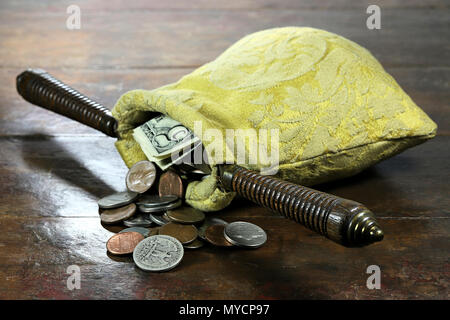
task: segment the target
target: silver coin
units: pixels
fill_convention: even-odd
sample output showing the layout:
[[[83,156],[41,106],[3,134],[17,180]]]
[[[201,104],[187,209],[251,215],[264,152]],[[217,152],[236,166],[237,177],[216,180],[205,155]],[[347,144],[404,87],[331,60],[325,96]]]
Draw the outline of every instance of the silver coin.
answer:
[[[123,191],[125,192],[121,192],[109,195],[100,199],[98,202],[99,207],[103,209],[111,209],[121,207],[131,203],[137,198],[138,194],[138,193],[133,192],[129,191]]]
[[[145,237],[147,237],[149,235],[150,231],[149,229],[142,227],[129,227],[131,228],[126,228],[120,231],[119,233],[130,232],[137,232],[141,234]]]
[[[143,193],[150,189],[154,182],[156,178],[156,169],[153,163],[148,161],[139,161],[132,166],[126,176],[126,185],[129,190],[134,192]]]
[[[137,205],[146,207],[150,208],[154,207],[158,207],[171,204],[171,203],[175,202],[179,199],[177,196],[173,195],[160,196],[158,195],[145,195],[140,197],[138,201],[136,203]]]
[[[226,225],[229,224],[225,221],[221,219],[213,217],[206,217],[203,223],[198,229],[198,235],[201,239],[206,240],[205,235],[206,228],[207,230],[209,226],[218,224],[222,225]]]
[[[179,207],[182,205],[182,201],[180,200],[177,201],[166,205],[165,205],[150,207],[139,205],[138,207],[141,212],[149,213],[153,213],[164,212],[168,210],[174,209]]]
[[[135,248],[133,254],[133,259],[136,265],[143,270],[157,272],[167,271],[177,266],[182,260],[184,253],[183,245],[176,239],[170,236],[162,235],[156,235],[145,238]]]
[[[257,225],[246,222],[238,221],[227,224],[224,230],[224,235],[227,240],[234,245],[242,247],[251,248],[257,248],[263,245],[267,240],[267,235],[265,231]]]
[[[123,224],[128,227],[150,227],[152,224],[152,222],[147,215],[141,214],[137,214],[136,216],[130,219],[123,221]]]
[[[171,221],[167,219],[162,215],[157,215],[149,214],[149,216],[150,220],[160,226],[162,226]]]

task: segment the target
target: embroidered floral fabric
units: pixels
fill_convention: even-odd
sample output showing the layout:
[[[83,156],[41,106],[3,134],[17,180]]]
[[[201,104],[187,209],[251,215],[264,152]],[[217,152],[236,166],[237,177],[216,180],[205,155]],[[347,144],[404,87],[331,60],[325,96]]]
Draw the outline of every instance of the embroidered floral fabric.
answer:
[[[133,90],[123,95],[113,108],[113,114],[119,122],[119,130],[123,137],[115,145],[128,166],[146,158],[131,136],[132,129],[149,119],[152,111],[164,113],[193,130],[195,121],[201,121],[203,131],[213,128],[218,129],[225,135],[226,129],[279,129],[279,178],[305,185],[312,185],[352,175],[380,161],[433,137],[436,132],[436,125],[410,98],[369,52],[354,42],[332,33],[312,28],[287,27],[266,30],[246,36],[233,45],[215,60],[204,65],[175,83],[153,90]],[[191,206],[207,211],[220,210],[231,202],[234,194],[221,191],[217,186],[214,167],[212,178],[188,185],[186,200]],[[224,140],[223,145],[223,161],[235,162],[236,157]],[[254,165],[242,165],[251,169],[259,169],[264,165],[258,162]],[[211,142],[203,141],[206,146]]]

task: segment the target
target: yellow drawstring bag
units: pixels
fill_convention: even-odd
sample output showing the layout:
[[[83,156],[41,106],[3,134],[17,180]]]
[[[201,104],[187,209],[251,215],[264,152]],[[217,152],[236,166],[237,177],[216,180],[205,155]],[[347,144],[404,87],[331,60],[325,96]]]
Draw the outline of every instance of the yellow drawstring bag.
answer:
[[[122,138],[116,142],[116,147],[127,165],[131,166],[146,157],[132,137],[132,130],[151,118],[153,111],[166,114],[192,130],[196,121],[201,123],[202,132],[213,128],[220,130],[225,138],[225,129],[279,129],[279,164],[277,176],[285,180],[304,185],[312,185],[353,175],[372,165],[435,136],[437,126],[411,99],[368,51],[350,40],[329,32],[312,28],[286,27],[266,30],[246,36],[230,47],[215,60],[202,66],[174,83],[152,90],[133,90],[120,97],[112,112],[119,124],[118,129]],[[235,193],[224,192],[217,184],[217,164],[213,160],[211,178],[189,183],[186,193],[186,202],[196,208],[206,211],[220,210],[230,203]],[[235,162],[235,154],[227,152],[227,141],[223,141],[224,161]],[[259,162],[253,165],[242,165],[250,169],[260,169],[264,165]],[[210,142],[202,141],[206,148]]]

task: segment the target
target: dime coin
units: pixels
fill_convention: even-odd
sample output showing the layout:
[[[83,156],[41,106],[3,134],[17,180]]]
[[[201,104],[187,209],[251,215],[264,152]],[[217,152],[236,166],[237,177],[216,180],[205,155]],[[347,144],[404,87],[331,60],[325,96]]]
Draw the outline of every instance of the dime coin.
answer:
[[[248,222],[237,221],[230,223],[225,227],[224,231],[224,235],[226,239],[234,245],[249,248],[257,248],[263,245],[267,240],[267,235],[263,229],[256,225]]]
[[[181,261],[183,257],[184,251],[182,244],[176,239],[170,236],[164,235],[155,235],[146,238],[137,245],[133,253],[133,260],[138,267],[146,271],[151,271],[158,272],[167,271],[177,266]]]
[[[149,236],[150,232],[150,230],[146,228],[142,227],[129,227],[131,228],[126,228],[120,231],[119,233],[130,232],[137,232],[141,234],[145,237]]]
[[[131,204],[118,208],[106,210],[102,210],[100,216],[101,221],[106,224],[112,224],[120,222],[128,219],[134,215],[136,211],[136,206],[133,202]]]
[[[124,191],[126,192],[121,192],[110,195],[103,198],[98,201],[98,204],[100,208],[105,209],[111,209],[121,207],[131,203],[137,198],[138,194],[138,193],[133,192],[129,191]]]
[[[141,212],[150,213],[160,213],[164,212],[168,210],[177,208],[181,206],[182,202],[183,201],[179,200],[177,201],[166,205],[156,206],[150,207],[142,205],[139,205],[139,209]]]
[[[184,190],[183,184],[181,179],[179,175],[172,170],[169,170],[161,175],[159,182],[159,195],[162,196],[171,195],[175,195],[180,198],[183,198]]]
[[[220,224],[218,225],[226,225],[227,223],[227,222],[221,219],[213,217],[206,217],[206,218],[203,223],[198,229],[198,235],[201,239],[206,240],[205,233],[205,232],[209,226]]]
[[[136,203],[138,205],[146,207],[159,207],[171,204],[175,202],[180,199],[177,196],[173,195],[157,196],[159,195],[142,195]]]
[[[155,181],[156,177],[156,169],[153,163],[148,161],[141,161],[134,164],[130,169],[127,174],[126,179],[126,185],[129,190],[139,193],[143,193],[150,189]]]
[[[164,216],[149,214],[149,216],[150,220],[157,224],[157,225],[162,226],[170,222],[170,221],[165,218],[164,217]]]
[[[169,222],[160,228],[159,233],[159,235],[168,235],[174,237],[179,240],[182,244],[187,244],[193,242],[197,237],[198,233],[196,228],[192,225],[184,225],[178,224],[171,222]]]
[[[108,241],[106,245],[108,251],[112,254],[119,255],[123,255],[132,253],[138,243],[144,239],[143,235],[137,232],[126,232],[122,233],[119,233],[111,237]]]
[[[130,219],[123,221],[123,224],[128,227],[149,227],[152,225],[152,221],[149,219],[147,215],[141,214],[139,214],[134,217]]]
[[[190,249],[196,249],[200,248],[204,246],[204,242],[198,239],[197,239],[192,242],[188,244],[182,245],[185,247],[183,248]]]
[[[185,206],[186,207],[183,207],[167,211],[167,215],[168,217],[171,221],[183,224],[193,224],[201,222],[205,219],[205,215],[202,211],[195,209],[194,208]]]
[[[217,225],[212,225],[207,228],[205,232],[205,237],[207,241],[216,246],[226,247],[230,247],[234,245],[225,239],[224,234],[224,230],[225,226],[220,224],[215,224]]]

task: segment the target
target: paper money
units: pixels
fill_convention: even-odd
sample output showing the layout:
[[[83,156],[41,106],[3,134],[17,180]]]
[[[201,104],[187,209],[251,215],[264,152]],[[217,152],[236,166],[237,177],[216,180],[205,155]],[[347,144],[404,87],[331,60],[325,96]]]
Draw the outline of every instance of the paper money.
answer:
[[[133,130],[133,138],[139,143],[144,152],[151,161],[160,161],[165,158],[170,157],[172,153],[191,145],[200,140],[190,130],[177,121],[165,115],[160,115],[148,121],[142,125]]]

